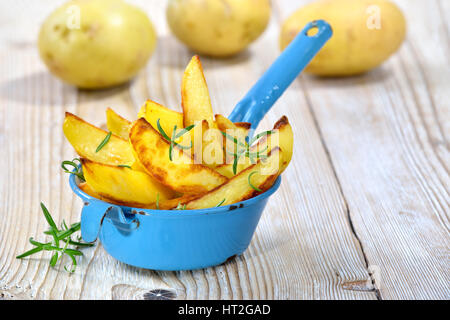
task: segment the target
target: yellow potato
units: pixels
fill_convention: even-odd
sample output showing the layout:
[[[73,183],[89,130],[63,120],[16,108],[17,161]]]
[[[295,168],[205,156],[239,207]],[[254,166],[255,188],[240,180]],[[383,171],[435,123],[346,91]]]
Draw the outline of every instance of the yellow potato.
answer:
[[[174,190],[182,193],[195,194],[204,193],[215,188],[227,181],[227,178],[204,165],[198,164],[193,164],[191,157],[185,154],[176,147],[172,151],[172,162],[169,157],[169,144],[143,117],[135,122],[130,131],[130,141],[137,157],[140,162],[146,170],[148,174],[161,183],[168,186]]]
[[[322,76],[347,76],[362,73],[377,67],[399,48],[405,37],[406,29],[405,19],[399,8],[391,2],[386,0],[323,0],[310,3],[294,12],[283,24],[280,37],[280,45],[283,50],[295,36],[309,22],[320,18],[330,23],[333,30],[332,37],[304,70],[309,73]]]
[[[39,33],[38,45],[40,56],[51,72],[66,82],[82,88],[102,88],[117,85],[130,79],[144,66],[154,50],[156,42],[156,36],[153,26],[146,14],[138,8],[128,4],[121,0],[74,0],[66,3],[54,11],[43,23]]]
[[[67,111],[63,125],[63,131],[67,139],[74,148],[78,155],[93,161],[105,164],[117,165],[132,164],[134,160],[132,149],[128,141],[121,138],[113,134],[110,137],[109,141],[96,153],[97,148],[107,135],[107,132],[88,123],[76,116],[68,112]]]
[[[115,201],[131,204],[134,207],[150,206],[149,205],[156,202],[159,196],[159,200],[164,201],[174,197],[175,193],[168,188],[155,181],[148,175],[142,172],[133,170],[129,168],[102,164],[81,158],[83,172],[86,182],[93,191],[99,195]]]
[[[235,54],[246,48],[252,42],[260,36],[267,26],[270,17],[271,9],[269,0],[170,0],[167,9],[167,20],[170,28],[176,37],[194,51],[199,53],[217,57],[223,57]]]
[[[107,125],[108,130],[112,132],[114,134],[122,138],[123,139],[128,140],[129,132],[130,127],[131,129],[131,122],[117,114],[112,109],[108,108],[106,111]]]
[[[282,156],[282,150],[275,148],[270,153],[269,157],[264,161],[259,160],[257,164],[252,165],[219,187],[209,192],[201,197],[186,203],[186,209],[196,209],[211,208],[219,205],[226,205],[249,199],[269,189],[280,173]],[[249,179],[253,186],[260,190],[256,190],[250,186]]]

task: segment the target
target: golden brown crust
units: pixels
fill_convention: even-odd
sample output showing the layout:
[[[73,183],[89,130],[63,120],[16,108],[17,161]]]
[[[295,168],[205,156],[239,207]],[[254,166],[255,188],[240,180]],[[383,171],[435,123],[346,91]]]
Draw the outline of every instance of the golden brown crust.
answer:
[[[280,129],[284,126],[289,124],[288,118],[284,115],[274,124],[273,129]]]
[[[204,184],[190,185],[181,181],[185,173],[192,174],[203,172],[207,178],[213,179],[219,185],[227,181],[227,178],[214,170],[202,164],[194,164],[191,157],[181,153],[180,156],[186,158],[186,162],[179,173],[175,164],[168,164],[172,169],[154,163],[154,159],[159,158],[168,157],[167,148],[169,144],[145,119],[141,118],[135,122],[130,131],[130,140],[139,160],[149,175],[159,182],[179,192],[193,194],[204,193],[211,189]],[[141,136],[150,132],[154,135],[155,133],[159,136],[154,145],[150,146],[142,142]],[[143,156],[151,154],[153,156]],[[179,184],[174,183],[176,180]]]
[[[242,128],[248,130],[251,128],[251,123],[247,122],[236,122],[234,123],[237,127]]]

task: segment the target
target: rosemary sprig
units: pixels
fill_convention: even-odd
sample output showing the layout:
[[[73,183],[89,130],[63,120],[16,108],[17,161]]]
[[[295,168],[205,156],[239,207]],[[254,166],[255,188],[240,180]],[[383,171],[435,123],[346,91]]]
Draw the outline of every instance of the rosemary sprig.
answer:
[[[174,126],[172,133],[172,138],[169,137],[163,129],[160,124],[160,118],[158,118],[157,123],[157,128],[160,133],[166,141],[170,143],[169,152],[169,158],[171,162],[172,160],[173,149],[175,146],[179,148],[186,150],[192,148],[192,141],[191,141],[189,146],[185,146],[181,145],[174,140],[178,139],[186,133],[193,129],[196,125],[191,125],[187,127],[182,129],[179,133],[176,133],[177,127],[177,125]]]
[[[84,176],[81,169],[81,162],[79,158],[74,158],[72,161],[66,160],[61,163],[61,166],[65,173],[74,174],[82,181],[84,182],[85,180]],[[71,166],[73,167],[72,171],[67,168],[66,166]],[[76,162],[77,160],[78,164]]]
[[[216,205],[216,207],[220,207],[226,200],[226,198],[224,198],[221,202]]]
[[[171,139],[170,142],[169,153],[169,157],[170,161],[172,161],[173,149],[175,143],[174,139]],[[176,132],[177,125],[175,125],[173,129],[172,136],[173,138]]]
[[[237,172],[237,169],[239,158],[243,155],[249,158],[253,164],[257,159],[263,159],[268,157],[262,154],[262,153],[266,151],[268,147],[261,151],[253,152],[250,151],[251,146],[262,137],[275,133],[271,130],[267,130],[258,134],[250,140],[248,144],[240,141],[237,138],[230,135],[225,132],[221,131],[222,135],[234,143],[234,151],[233,153],[226,151],[233,156],[233,172],[236,176]],[[239,146],[243,149],[238,149]]]
[[[249,145],[251,146],[251,145],[262,137],[268,135],[272,134],[275,132],[271,130],[267,130],[269,131],[265,131],[258,134],[249,141]]]
[[[257,171],[254,171],[250,173],[248,177],[248,183],[250,186],[250,187],[259,192],[263,191],[262,190],[254,186],[251,182],[251,178],[253,175],[257,173]]]
[[[108,143],[112,134],[112,133],[113,132],[109,131],[106,136],[103,140],[98,146],[95,152],[97,153],[98,152]]]
[[[242,143],[240,140],[239,142],[237,138],[232,136],[225,132],[221,131],[219,132],[221,132],[223,136],[232,141],[237,145],[238,145],[246,149],[247,149],[248,145],[246,143]]]
[[[117,167],[123,167],[131,169],[133,168],[129,165],[123,164],[119,164],[121,165],[117,165]]]
[[[64,255],[69,256],[72,261],[72,267],[69,271],[65,265],[64,269],[69,272],[74,272],[77,265],[77,261],[75,257],[83,255],[81,251],[67,247],[70,245],[82,247],[91,247],[93,244],[74,241],[71,238],[74,233],[80,230],[81,224],[79,223],[75,223],[68,227],[64,220],[61,226],[61,231],[57,226],[48,210],[42,202],[41,207],[45,218],[50,227],[51,228],[43,233],[52,236],[53,241],[44,243],[36,241],[31,236],[28,241],[36,247],[15,257],[21,259],[41,251],[54,251],[49,263],[51,267],[55,266],[60,258]],[[60,242],[64,242],[65,244],[61,249]]]

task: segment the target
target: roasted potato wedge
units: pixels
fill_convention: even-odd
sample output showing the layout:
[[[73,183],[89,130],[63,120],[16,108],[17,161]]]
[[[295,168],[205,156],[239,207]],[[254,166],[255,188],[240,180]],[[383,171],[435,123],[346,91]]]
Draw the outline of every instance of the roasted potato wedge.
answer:
[[[145,209],[152,208],[150,209],[155,209],[156,207],[154,203],[147,205],[142,205],[138,203],[130,203],[118,201],[108,198],[97,193],[85,182],[84,183],[80,183],[78,186],[81,190],[92,197],[96,198],[103,201],[113,204],[121,206],[133,207]],[[166,200],[169,201],[171,200]]]
[[[226,134],[235,138],[239,141],[245,142],[251,125],[252,124],[244,122],[238,123],[234,123],[230,120],[222,115],[216,113],[215,120],[219,130],[226,133]],[[221,138],[223,147],[225,147],[224,160],[222,163],[229,163],[233,161],[233,154],[236,150],[235,149],[235,144],[228,140],[223,135]]]
[[[97,193],[85,182],[78,184],[78,186],[81,190],[92,197],[96,198],[100,200],[114,204],[123,206],[143,208],[147,209],[170,210],[179,207],[183,208],[186,203],[199,197],[199,195],[183,195],[183,196],[167,200],[161,200],[154,203],[148,204],[143,205],[134,203],[122,202],[111,199],[101,195]]]
[[[124,203],[113,200],[106,197],[102,196],[94,191],[86,182],[82,182],[84,183],[80,183],[78,186],[81,190],[92,197],[96,198],[103,201],[118,205],[124,205]]]
[[[157,204],[155,203],[150,206],[149,209],[170,210],[175,209],[178,207],[183,210],[187,202],[191,201],[201,196],[202,195],[197,195],[191,194],[189,195],[183,195],[183,196],[168,200],[162,201],[161,201]]]
[[[273,183],[280,173],[280,169],[282,164],[282,152],[279,148],[275,148],[270,153],[268,157],[265,161],[259,160],[256,164],[252,165],[232,178],[224,184],[196,199],[190,201],[186,203],[186,209],[199,209],[216,207],[218,204],[223,205],[231,204],[251,198],[265,191],[271,187]]]
[[[167,108],[151,100],[147,100],[143,107],[141,109],[138,114],[138,118],[144,117],[152,126],[157,131],[157,120],[160,119],[160,124],[162,128],[166,133],[171,138],[174,126],[177,126],[178,129],[182,129],[184,127],[183,120],[183,114]]]
[[[154,179],[178,192],[190,194],[204,193],[213,189],[227,181],[227,178],[206,166],[199,164],[194,164],[191,156],[186,154],[181,150],[175,147],[172,151],[174,162],[169,159],[170,144],[142,117],[135,122],[130,131],[130,141],[137,157],[140,162],[146,170]]]
[[[132,149],[127,140],[125,140],[114,134],[111,135],[109,141],[97,153],[96,150],[100,143],[104,140],[108,133],[105,131],[86,122],[80,118],[68,112],[67,111],[63,125],[63,131],[66,137],[80,157],[86,158],[93,161],[105,164],[115,165],[128,164],[132,164],[134,160]]]
[[[184,118],[184,127],[194,124],[199,121],[205,120],[209,123],[209,128],[217,128],[214,119],[211,102],[207,85],[199,57],[196,55],[191,60],[183,73],[181,95]]]
[[[287,117],[283,116],[276,122],[273,128],[275,134],[268,135],[263,137],[256,146],[258,150],[262,150],[268,146],[268,151],[278,146],[283,150],[283,162],[281,168],[281,172],[283,172],[291,161],[293,153],[293,133],[291,125],[290,125]]]
[[[122,117],[116,113],[110,108],[107,108],[106,113],[107,127],[109,131],[125,140],[128,140],[129,132],[130,127],[131,129],[131,122],[128,120]]]
[[[247,136],[251,126],[251,124],[247,122],[242,122],[234,123],[230,120],[224,116],[216,113],[215,117],[215,121],[217,125],[218,129],[224,132],[231,130],[235,130],[239,132],[239,136],[244,138]]]
[[[125,167],[121,167],[112,165],[107,165],[82,158],[81,160],[83,172],[86,182],[94,192],[102,196],[119,202],[133,204],[133,206],[149,206],[157,201],[159,193],[159,200],[164,201],[172,198],[176,195],[172,190],[152,179],[148,174]]]
[[[211,128],[206,131],[203,136],[203,143],[202,141],[203,149],[203,163],[209,167],[214,168],[224,163],[225,159],[225,155],[223,147],[223,137],[219,129]]]
[[[251,152],[261,151],[263,155],[266,154],[263,150],[270,150],[278,146],[283,150],[283,162],[281,168],[282,173],[288,165],[292,157],[293,151],[293,132],[286,116],[284,116],[278,120],[273,127],[274,133],[263,137],[258,142],[257,144],[250,147]],[[232,163],[226,163],[216,167],[215,170],[221,174],[229,178],[234,176]],[[237,174],[253,164],[248,157],[241,156],[237,168]],[[229,149],[230,144],[228,140],[225,148]]]

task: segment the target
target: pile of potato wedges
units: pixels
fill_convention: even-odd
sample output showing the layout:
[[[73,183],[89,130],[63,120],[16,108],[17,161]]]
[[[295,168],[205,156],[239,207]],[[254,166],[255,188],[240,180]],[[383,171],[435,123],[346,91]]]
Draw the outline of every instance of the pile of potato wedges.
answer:
[[[117,114],[111,109],[106,109],[107,131],[101,129],[72,114],[67,112],[63,126],[64,134],[79,156],[85,181],[80,181],[79,186],[83,191],[92,196],[111,203],[132,207],[168,210],[174,209],[183,210],[208,208],[227,205],[251,198],[268,190],[290,162],[293,151],[293,131],[285,115],[274,125],[273,129],[256,135],[251,139],[247,138],[250,128],[250,123],[234,123],[222,115],[213,114],[209,93],[199,57],[194,56],[185,70],[182,81],[182,114],[149,100],[142,106],[135,121],[131,122]]]

